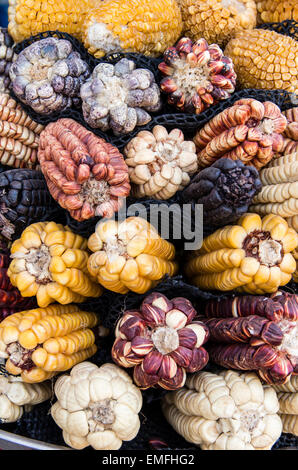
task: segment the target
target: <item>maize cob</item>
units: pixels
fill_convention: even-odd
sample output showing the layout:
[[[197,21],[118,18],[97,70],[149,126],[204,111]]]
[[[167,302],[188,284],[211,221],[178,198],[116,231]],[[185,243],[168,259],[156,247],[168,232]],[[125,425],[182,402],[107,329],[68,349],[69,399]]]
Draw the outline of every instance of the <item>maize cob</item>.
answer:
[[[209,332],[202,322],[193,321],[197,313],[190,301],[182,296],[170,300],[165,296],[154,291],[145,298],[139,310],[131,311],[126,311],[117,323],[115,334],[116,338],[112,350],[113,360],[121,366],[134,368],[133,374],[135,383],[142,389],[158,385],[163,388],[170,390],[181,388],[184,384],[186,379],[186,372],[191,373],[204,368],[208,361],[208,355],[203,345],[208,340]]]
[[[90,277],[87,267],[88,256],[87,245],[87,240],[82,237],[71,232],[68,228],[54,222],[40,222],[31,225],[24,230],[20,238],[13,243],[11,249],[11,262],[8,269],[8,274],[12,284],[18,288],[24,297],[36,296],[37,304],[41,307],[46,307],[53,302],[64,304],[75,302],[82,302],[87,297],[99,297],[103,291]]]
[[[96,314],[82,311],[75,305],[64,306],[56,304],[49,307],[19,312],[8,317],[0,323],[0,346],[1,356],[6,359],[5,369],[11,374],[20,376],[23,381],[32,383],[41,382],[52,377],[58,372],[69,369],[79,362],[83,361],[94,354],[97,349],[95,345],[95,335],[91,329],[97,325],[98,319]]]
[[[282,156],[298,152],[298,107],[294,107],[287,110],[283,112],[283,113],[287,119],[287,127],[283,133],[284,141],[283,145],[276,157]]]
[[[291,159],[291,163],[285,163],[285,157],[278,158],[274,160],[274,167],[265,168],[260,171],[260,176],[263,186],[260,192],[255,196],[249,209],[251,212],[255,212],[261,215],[271,214],[270,213],[279,215],[285,218],[298,215],[298,152],[297,152],[288,158]]]
[[[243,88],[272,89],[281,89],[298,94],[298,43],[290,37],[268,30],[254,29],[249,31],[244,31],[237,33],[235,37],[229,41],[225,49],[225,54],[232,59],[237,77],[238,84]]]
[[[142,126],[146,124],[152,119],[149,113],[158,111],[161,107],[160,91],[152,71],[146,68],[136,68],[135,62],[126,58],[122,58],[115,64],[102,62],[95,67],[90,78],[81,87],[82,108],[85,121],[93,128],[98,128],[104,131],[111,129],[115,135],[127,134],[134,130],[135,126]]]
[[[173,129],[169,134],[164,126],[155,126],[151,132],[147,131],[141,131],[134,138],[129,141],[124,150],[125,162],[128,166],[130,179],[133,184],[133,192],[134,196],[140,198],[148,196],[152,196],[156,199],[168,199],[190,182],[190,175],[197,171],[197,157],[195,151],[195,144],[191,141],[184,140],[184,135],[180,129]]]
[[[292,376],[289,381],[284,384],[278,385],[273,386],[277,393],[278,398],[280,407],[279,410],[279,414],[282,420],[283,424],[283,433],[290,433],[298,437],[298,375]]]
[[[114,364],[106,363],[98,367],[92,363],[86,361],[72,368],[69,375],[63,374],[56,380],[54,389],[57,400],[51,408],[51,415],[55,422],[63,431],[63,438],[68,445],[76,449],[82,449],[90,446],[96,450],[118,450],[121,446],[123,441],[129,441],[135,438],[140,428],[140,421],[138,415],[142,406],[142,395],[140,391],[133,383],[129,375],[119,367]]]
[[[178,0],[182,15],[183,23],[183,33],[195,41],[203,36],[209,43],[215,43],[224,46],[238,31],[255,28],[256,24],[256,6],[254,0]]]
[[[278,414],[278,402],[276,393],[272,387],[264,386],[255,373],[241,373],[230,370],[226,370],[217,374],[206,372],[197,372],[187,377],[186,386],[179,390],[168,393],[163,397],[162,408],[164,415],[173,428],[188,441],[200,446],[202,450],[265,450],[271,448],[282,432],[282,424]]]
[[[24,412],[31,410],[34,405],[41,403],[49,399],[52,394],[52,389],[50,381],[40,384],[30,384],[22,382],[17,377],[0,375],[0,416],[1,422],[8,423],[14,422],[21,418]]]
[[[8,33],[7,28],[0,28],[0,93],[9,93],[10,83],[9,71],[12,63],[16,60],[17,56],[14,52],[13,47],[13,41],[11,37]]]
[[[64,0],[57,2],[49,0],[9,0],[8,15],[8,31],[16,43],[38,33],[51,30],[58,30],[62,32],[66,32],[73,35],[81,40],[82,25],[88,11],[97,3],[93,0],[79,0],[74,2],[71,0]]]
[[[296,232],[298,236],[298,213],[297,215],[290,217],[286,219],[289,225],[292,229],[296,231]],[[293,278],[294,282],[298,283],[298,246],[292,253],[296,261],[296,269],[294,273],[293,274]]]
[[[48,191],[47,185],[42,173],[34,170],[26,169],[20,169],[18,170],[11,170],[5,171],[0,174],[0,233],[8,239],[18,236],[30,224],[54,213],[58,207]]]
[[[194,138],[198,153],[199,167],[203,168],[208,167],[220,157],[230,158],[233,160],[240,160],[249,165],[252,165],[259,169],[267,164],[273,157],[275,152],[279,152],[283,145],[283,138],[281,134],[285,130],[287,123],[287,119],[281,112],[278,106],[272,102],[268,101],[262,103],[257,100],[246,98],[236,101],[233,105],[216,115],[197,132]]]
[[[236,225],[229,225],[216,231],[204,239],[202,246],[187,263],[186,274],[194,284],[201,288],[209,290],[216,289],[224,291],[235,290],[242,292],[257,294],[276,292],[280,286],[287,284],[291,279],[296,267],[295,258],[290,254],[298,246],[298,235],[282,217],[270,213],[262,219],[258,214],[244,214],[238,221]]]
[[[252,166],[245,166],[243,162],[222,157],[209,167],[202,170],[193,177],[190,183],[183,191],[181,196],[184,202],[195,204],[203,204],[203,211],[204,223],[209,227],[219,227],[236,221],[243,213],[247,212],[254,195],[261,189],[262,185],[257,170]]]
[[[262,379],[268,384],[281,384],[286,382],[298,371],[297,364],[298,357],[297,350],[298,301],[298,295],[283,292],[278,292],[270,297],[263,297],[259,300],[257,296],[245,296],[226,299],[223,303],[207,302],[205,313],[208,319],[200,318],[210,330],[210,345],[208,351],[212,360],[217,364],[235,369],[246,370],[256,370]]]
[[[83,26],[83,41],[88,52],[98,58],[103,57],[105,54],[124,51],[125,52],[136,52],[151,56],[158,56],[163,53],[165,49],[175,43],[181,34],[182,28],[182,22],[181,13],[176,0],[106,0],[96,5],[96,7],[87,13]]]
[[[20,168],[24,167],[31,168],[36,168],[38,164],[37,157],[37,149],[39,142],[39,135],[43,128],[43,126],[33,121],[15,100],[5,93],[0,93],[0,163],[4,165]]]
[[[91,275],[102,285],[112,291],[124,294],[130,291],[138,293],[144,293],[155,286],[165,275],[173,276],[178,271],[178,266],[175,260],[175,249],[172,244],[161,238],[153,226],[140,217],[130,217],[121,222],[111,220],[101,221],[97,224],[95,233],[89,237],[88,246],[93,253],[88,259],[88,268]]]
[[[231,58],[224,56],[223,52],[217,44],[208,45],[208,42],[203,38],[199,38],[194,44],[191,39],[187,37],[182,37],[174,47],[171,47],[166,50],[163,57],[164,61],[160,63],[158,67],[164,76],[160,83],[161,90],[168,95],[168,103],[186,112],[199,114],[207,108],[218,103],[219,101],[227,99],[234,92],[236,83],[236,76]]]
[[[58,121],[48,124],[40,137],[40,145],[38,151],[38,158],[50,192],[54,199],[64,208],[68,210],[73,218],[80,221],[96,216],[110,217],[120,209],[124,199],[130,192],[128,169],[123,157],[117,148],[89,131],[72,119],[59,119]]]
[[[257,14],[257,23],[260,24],[264,23],[281,22],[285,20],[291,20],[298,21],[298,5],[296,0],[256,0]]]
[[[49,37],[35,42],[28,46],[20,52],[16,60],[12,65],[10,69],[11,88],[17,97],[25,104],[29,106],[36,112],[40,114],[47,115],[56,112],[62,111],[72,106],[78,106],[80,103],[80,90],[81,86],[89,76],[90,72],[88,64],[83,60],[78,52],[74,51],[70,41],[53,37]]]

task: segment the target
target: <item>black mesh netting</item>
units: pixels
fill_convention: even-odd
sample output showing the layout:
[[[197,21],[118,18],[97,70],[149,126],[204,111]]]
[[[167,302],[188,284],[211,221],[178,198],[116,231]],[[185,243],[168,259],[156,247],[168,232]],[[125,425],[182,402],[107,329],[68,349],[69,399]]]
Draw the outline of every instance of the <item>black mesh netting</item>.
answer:
[[[223,297],[227,294],[202,291],[197,287],[187,283],[181,274],[172,278],[168,277],[164,279],[154,288],[144,294],[136,294],[132,292],[125,294],[119,294],[106,290],[101,297],[89,300],[80,304],[81,308],[90,311],[94,311],[99,314],[103,325],[111,329],[114,329],[118,320],[126,310],[134,309],[139,307],[146,296],[155,291],[165,294],[168,298],[181,297],[186,297],[191,301],[200,314],[203,310],[203,301],[214,298]]]
[[[293,20],[285,20],[281,22],[279,22],[265,23],[258,26],[259,29],[267,29],[272,30],[280,34],[286,35],[291,37],[297,41],[298,41],[298,22]]]
[[[127,197],[124,201],[120,211],[115,214],[115,220],[121,221],[130,216],[138,216],[142,217],[154,225],[161,235],[169,241],[174,244],[177,249],[182,248],[184,240],[183,236],[184,232],[184,224],[188,224],[191,213],[181,214],[181,192],[179,191],[171,198],[167,200],[158,200],[150,198],[142,198],[138,199],[131,197]],[[72,218],[69,213],[65,210],[65,222],[71,230],[80,235],[87,238],[95,231],[96,224],[103,218],[99,216],[80,222]],[[161,231],[162,227],[162,217],[168,216],[169,220],[168,227],[170,229],[163,234]],[[176,225],[179,219],[179,227]],[[175,227],[174,226],[175,220],[177,220]]]

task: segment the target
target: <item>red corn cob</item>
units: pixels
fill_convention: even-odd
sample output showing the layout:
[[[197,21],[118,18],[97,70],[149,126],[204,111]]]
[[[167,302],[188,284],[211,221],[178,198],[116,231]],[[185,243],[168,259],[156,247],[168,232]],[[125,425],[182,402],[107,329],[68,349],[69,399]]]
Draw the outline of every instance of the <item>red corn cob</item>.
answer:
[[[242,318],[210,319],[205,322],[209,328],[211,341],[227,343],[240,342],[250,342],[251,345],[270,344],[274,346],[277,346],[281,344],[283,337],[283,332],[277,324],[264,318],[253,315]]]

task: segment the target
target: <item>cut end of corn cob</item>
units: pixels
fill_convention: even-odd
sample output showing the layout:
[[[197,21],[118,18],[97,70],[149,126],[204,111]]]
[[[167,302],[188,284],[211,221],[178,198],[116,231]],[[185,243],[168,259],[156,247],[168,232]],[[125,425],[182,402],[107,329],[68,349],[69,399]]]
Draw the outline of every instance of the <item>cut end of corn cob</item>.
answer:
[[[198,287],[209,290],[215,289],[224,291],[235,290],[256,294],[276,292],[280,286],[287,284],[291,279],[296,267],[295,260],[291,253],[298,246],[298,237],[296,232],[288,226],[287,222],[281,217],[270,213],[262,219],[259,215],[255,214],[244,214],[238,221],[237,225],[223,227],[204,239],[201,249],[196,252],[196,256],[189,261],[186,268],[186,273]]]
[[[0,323],[0,349],[2,357],[6,358],[6,370],[11,374],[20,376],[24,382],[41,382],[61,371],[68,369],[96,353],[95,338],[92,328],[98,324],[98,316],[94,313],[80,311],[78,306],[74,305],[61,306],[57,304],[50,307],[25,311],[9,316]]]
[[[165,49],[177,41],[182,31],[182,20],[180,10],[175,0],[127,0],[123,1],[117,0],[107,0],[98,4],[94,9],[87,13],[83,28],[83,36],[84,44],[90,53],[99,58],[109,53],[120,52],[136,52],[151,56],[158,56],[163,53]]]
[[[88,267],[90,274],[102,285],[108,289],[122,294],[132,291],[138,293],[144,293],[155,286],[166,275],[174,276],[179,268],[175,260],[175,249],[173,245],[160,237],[154,227],[141,217],[130,217],[122,222],[118,222],[110,220],[97,223],[96,232],[91,235],[88,241],[88,248],[94,252],[89,258]]]
[[[298,94],[298,43],[290,37],[272,31],[260,29],[238,32],[235,37],[229,41],[225,49],[225,54],[232,59],[237,76],[238,83],[243,88],[282,89]]]
[[[12,284],[18,288],[24,297],[36,296],[37,302],[40,307],[46,307],[54,301],[64,304],[75,302],[81,302],[87,297],[99,297],[102,293],[102,289],[90,277],[87,267],[88,256],[87,247],[87,241],[82,237],[71,232],[68,228],[54,222],[40,222],[29,226],[23,231],[21,238],[12,243],[11,254],[12,261],[8,269],[8,274]]]
[[[39,144],[39,135],[43,129],[43,126],[32,120],[22,108],[20,104],[12,98],[6,93],[0,93],[0,124],[1,146],[0,162],[1,164],[17,168],[31,168],[38,169],[37,149]]]

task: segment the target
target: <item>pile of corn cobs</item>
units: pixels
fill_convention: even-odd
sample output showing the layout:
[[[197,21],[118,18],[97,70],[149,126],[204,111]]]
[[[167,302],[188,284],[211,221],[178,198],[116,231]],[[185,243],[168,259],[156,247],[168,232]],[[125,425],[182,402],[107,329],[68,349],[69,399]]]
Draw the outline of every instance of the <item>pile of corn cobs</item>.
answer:
[[[140,428],[139,414],[146,389],[155,388],[169,391],[160,400],[164,417],[181,437],[203,449],[271,449],[283,431],[297,436],[298,312],[298,140],[298,42],[293,38],[261,27],[265,21],[297,20],[296,2],[277,0],[202,1],[192,0],[107,0],[97,5],[91,0],[79,0],[75,5],[66,0],[54,5],[46,0],[29,9],[25,0],[10,0],[8,30],[3,28],[0,35],[0,354],[5,364],[5,377],[0,376],[0,419],[4,422],[16,422],[28,408],[49,399],[53,382],[56,402],[48,408],[54,421],[63,431],[64,442],[74,448],[117,449],[137,436]],[[195,215],[196,205],[202,204],[205,237],[200,248],[187,252],[149,221],[149,213],[129,214],[125,202],[129,196],[136,203],[149,201],[154,208],[161,201],[191,206],[190,219]],[[177,275],[195,294],[171,298],[158,290],[164,279],[175,281]],[[166,114],[196,118],[196,130],[156,124],[155,118]],[[109,352],[115,364],[96,364],[96,351],[106,335],[114,342]],[[122,301],[113,330],[105,329],[106,301]],[[293,101],[283,109],[266,96],[266,90],[282,90]],[[14,52],[20,41],[53,29],[71,34],[62,39],[59,34],[34,38]],[[155,58],[150,68],[139,67],[132,52]],[[91,223],[90,237],[80,235],[83,222]],[[249,88],[264,90],[264,99],[255,99]],[[127,139],[121,149],[114,144],[121,135]],[[233,100],[236,87],[243,91],[242,98]],[[133,299],[134,308],[125,308],[126,300]],[[79,49],[72,35],[83,42]],[[113,62],[105,55],[116,52]],[[199,120],[208,111],[210,119]]]

